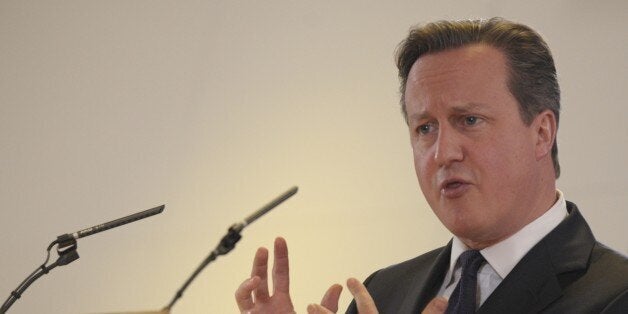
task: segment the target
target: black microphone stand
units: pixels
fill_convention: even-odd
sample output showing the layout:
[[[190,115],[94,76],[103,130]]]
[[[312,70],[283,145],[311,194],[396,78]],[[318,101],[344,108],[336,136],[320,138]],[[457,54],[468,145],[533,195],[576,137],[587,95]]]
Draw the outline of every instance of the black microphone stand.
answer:
[[[221,240],[217,246],[196,269],[177,292],[169,304],[162,309],[163,312],[169,313],[174,304],[182,297],[183,293],[189,285],[209,263],[215,260],[218,256],[227,254],[234,248],[236,244],[241,238],[240,232],[247,226],[292,196],[298,191],[298,187],[295,186],[282,194],[260,209],[248,216],[242,222],[233,224],[228,230],[228,232]]]
[[[49,272],[51,270],[57,267],[66,265],[78,259],[79,257],[77,250],[77,241],[69,234],[60,236],[48,246],[46,261],[32,273],[14,290],[11,293],[0,309],[0,314],[5,314],[15,301],[20,298],[22,294],[33,282]],[[49,265],[45,265],[48,263],[50,256],[50,250],[57,244],[57,252],[59,256],[57,260]]]
[[[244,226],[243,224],[235,224],[228,229],[228,233],[223,237],[217,246],[201,263],[178,291],[168,305],[163,308],[163,311],[170,312],[170,310],[177,301],[182,297],[183,293],[194,279],[195,279],[208,264],[215,260],[218,256],[227,254],[234,248],[236,244],[241,238],[240,233]]]
[[[46,259],[43,264],[27,277],[16,289],[11,292],[9,296],[0,309],[0,314],[5,314],[17,299],[19,299],[26,289],[36,280],[58,266],[64,266],[78,259],[77,244],[77,239],[84,237],[126,224],[152,216],[161,213],[166,205],[162,205],[130,215],[85,229],[79,231],[72,234],[64,234],[60,236],[48,246]],[[57,244],[58,260],[47,266],[50,256],[50,250]]]

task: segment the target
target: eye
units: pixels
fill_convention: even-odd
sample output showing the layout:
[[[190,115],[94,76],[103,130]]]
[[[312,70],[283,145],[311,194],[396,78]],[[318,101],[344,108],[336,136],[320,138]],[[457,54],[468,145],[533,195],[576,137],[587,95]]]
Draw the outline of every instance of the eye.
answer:
[[[463,119],[464,125],[468,126],[472,126],[477,124],[480,119],[476,116],[465,116]]]
[[[424,135],[431,133],[434,129],[434,125],[430,123],[426,123],[418,126],[417,131],[419,134]]]

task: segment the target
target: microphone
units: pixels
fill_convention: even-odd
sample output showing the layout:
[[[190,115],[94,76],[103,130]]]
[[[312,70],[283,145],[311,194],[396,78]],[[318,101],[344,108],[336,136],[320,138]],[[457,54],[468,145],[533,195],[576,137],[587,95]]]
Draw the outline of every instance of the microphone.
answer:
[[[4,314],[34,281],[46,274],[51,270],[57,267],[66,265],[78,259],[77,244],[76,239],[84,237],[126,224],[161,213],[164,209],[165,205],[161,205],[153,208],[130,215],[108,222],[75,232],[61,235],[48,246],[47,251],[47,256],[43,264],[33,271],[16,289],[12,291],[7,299],[0,308],[0,313]],[[56,262],[48,264],[51,249],[57,244],[57,252],[59,256]]]
[[[286,200],[292,196],[297,193],[299,187],[295,186],[290,189],[267,204],[247,217],[241,222],[235,224],[230,227],[230,231],[233,227],[233,230],[239,233],[247,226]]]
[[[165,204],[155,207],[120,218],[107,222],[88,228],[83,229],[73,233],[67,233],[58,237],[72,236],[71,237],[76,240],[89,236],[93,234],[105,231],[114,228],[122,226],[135,221],[159,214],[164,211]]]
[[[136,213],[117,219],[75,232],[58,236],[57,239],[60,248],[70,245],[77,239],[85,237],[101,232],[127,224],[139,220],[161,213],[164,209],[166,205],[162,205]]]

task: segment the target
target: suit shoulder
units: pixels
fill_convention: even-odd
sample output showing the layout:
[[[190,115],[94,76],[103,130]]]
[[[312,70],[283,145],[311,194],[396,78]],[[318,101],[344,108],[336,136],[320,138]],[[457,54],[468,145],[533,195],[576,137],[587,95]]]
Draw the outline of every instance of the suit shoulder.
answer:
[[[606,285],[622,290],[628,289],[628,257],[598,242],[596,242],[591,253],[589,271],[593,275],[598,278],[598,280],[606,283]]]
[[[620,268],[624,271],[628,271],[628,257],[608,247],[601,243],[596,242],[593,248],[591,259],[592,263],[595,262],[602,262],[610,264]]]
[[[583,312],[608,313],[615,313],[617,309],[622,309],[621,313],[625,313],[626,307],[628,303],[628,258],[598,242],[595,242],[588,261],[588,267],[578,271],[574,271],[559,275],[558,279],[563,287],[563,297],[557,302],[553,308],[557,312],[564,312],[568,309],[578,309]]]

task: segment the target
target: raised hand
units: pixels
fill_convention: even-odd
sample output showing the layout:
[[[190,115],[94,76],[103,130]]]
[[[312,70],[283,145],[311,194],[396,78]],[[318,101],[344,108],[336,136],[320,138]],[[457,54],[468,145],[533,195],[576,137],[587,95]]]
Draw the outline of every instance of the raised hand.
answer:
[[[286,242],[283,238],[277,237],[274,244],[274,263],[272,272],[273,288],[274,288],[271,296],[268,285],[268,250],[264,248],[259,248],[255,255],[252,270],[251,277],[243,282],[236,291],[235,296],[240,312],[248,314],[291,314],[296,313],[289,293],[289,270],[288,251]],[[346,285],[356,301],[357,308],[360,314],[378,314],[377,308],[372,298],[363,284],[355,278],[349,278]],[[327,291],[323,297],[320,304],[312,304],[307,307],[308,314],[323,314],[336,313],[338,309],[338,301],[343,287],[335,283]]]
[[[269,292],[267,268],[268,270],[268,250],[264,248],[259,248],[256,253],[254,259],[251,277],[243,282],[236,291],[235,296],[240,312],[250,314],[288,314],[295,313],[289,292],[289,268],[288,253],[286,241],[283,238],[277,237],[274,243],[274,263],[272,272],[273,288],[272,296]]]
[[[355,278],[349,278],[347,281],[347,287],[355,299],[358,311],[361,314],[377,314],[378,311],[372,298],[363,284]],[[333,285],[327,292],[320,305],[316,304],[310,304],[307,308],[308,314],[325,314],[336,313],[338,309],[338,301],[342,288],[338,285]]]

